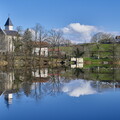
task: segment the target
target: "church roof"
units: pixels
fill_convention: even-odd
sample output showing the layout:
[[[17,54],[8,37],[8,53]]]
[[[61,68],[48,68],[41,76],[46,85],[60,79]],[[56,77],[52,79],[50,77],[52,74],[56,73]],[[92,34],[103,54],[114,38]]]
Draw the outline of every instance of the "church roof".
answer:
[[[5,30],[3,31],[7,34],[5,35],[13,36],[17,36],[18,34],[18,32],[17,31],[13,31]]]
[[[8,17],[7,22],[6,20],[5,26],[13,26],[11,19]]]

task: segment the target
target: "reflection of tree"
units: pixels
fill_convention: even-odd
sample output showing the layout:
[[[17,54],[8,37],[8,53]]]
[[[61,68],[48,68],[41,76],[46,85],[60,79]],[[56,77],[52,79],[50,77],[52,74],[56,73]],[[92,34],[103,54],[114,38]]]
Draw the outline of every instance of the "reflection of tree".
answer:
[[[51,95],[55,95],[59,93],[60,93],[61,89],[61,85],[63,84],[61,84],[59,76],[52,76],[50,82],[49,86],[50,84],[50,90],[49,94]]]
[[[76,68],[74,70],[74,74],[77,78],[81,77],[79,76],[85,72],[81,69],[77,68]]]
[[[48,72],[49,76],[46,78],[39,77],[37,78],[31,73],[38,70],[37,69],[30,68],[24,67],[26,68],[19,69],[7,70],[7,73],[5,69],[4,72],[0,72],[0,94],[2,94],[2,92],[6,91],[10,92],[14,90],[14,93],[17,99],[21,98],[24,94],[25,95],[28,97],[30,97],[36,100],[39,100],[49,95],[50,96],[56,96],[62,93],[62,89],[65,83],[67,84],[68,83],[72,80],[81,79],[91,80],[95,80],[93,87],[96,86],[96,81],[100,80],[103,81],[108,82],[108,79],[110,82],[110,76],[113,80],[113,75],[110,75],[113,73],[113,69],[112,69],[108,67],[104,68],[106,67],[96,67],[84,69],[75,68],[77,69],[61,68],[53,68],[48,70]],[[120,76],[116,73],[119,73],[119,71],[120,70],[116,69],[114,71],[114,79],[119,78]],[[13,79],[14,79],[11,83],[10,79],[12,77],[5,77],[12,74],[10,73],[15,73],[12,75],[14,75]],[[100,82],[99,86],[103,88],[108,86],[106,84],[105,86]],[[117,87],[120,85],[116,85]],[[39,71],[43,69],[39,68],[41,69]],[[41,77],[41,72],[40,75]],[[109,85],[110,87],[110,84]]]
[[[23,83],[22,87],[24,92],[26,96],[29,96],[31,93],[31,87],[32,83],[28,82],[24,82],[26,83]]]

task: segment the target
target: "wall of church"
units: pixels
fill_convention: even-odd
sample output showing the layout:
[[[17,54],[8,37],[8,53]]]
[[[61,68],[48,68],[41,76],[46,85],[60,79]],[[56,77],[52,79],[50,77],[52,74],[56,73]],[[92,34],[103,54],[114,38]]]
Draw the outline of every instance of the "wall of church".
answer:
[[[14,37],[10,36],[7,36],[8,45],[6,46],[8,46],[7,49],[8,52],[14,52],[15,46],[14,48],[13,38],[16,39],[15,35]]]
[[[0,31],[0,53],[6,52],[7,50],[7,46],[6,48],[7,44],[5,35],[1,29]]]

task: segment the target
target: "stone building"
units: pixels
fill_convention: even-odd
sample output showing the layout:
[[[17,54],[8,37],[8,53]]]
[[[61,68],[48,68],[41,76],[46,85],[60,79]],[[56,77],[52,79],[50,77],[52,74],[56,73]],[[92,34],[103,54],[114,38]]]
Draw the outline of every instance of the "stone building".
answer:
[[[15,38],[16,40],[18,36],[18,32],[13,29],[13,25],[11,20],[8,16],[8,18],[4,26],[5,26],[5,29],[4,30],[0,28],[0,53],[4,53],[9,52],[9,53],[14,52],[14,46],[13,41]]]

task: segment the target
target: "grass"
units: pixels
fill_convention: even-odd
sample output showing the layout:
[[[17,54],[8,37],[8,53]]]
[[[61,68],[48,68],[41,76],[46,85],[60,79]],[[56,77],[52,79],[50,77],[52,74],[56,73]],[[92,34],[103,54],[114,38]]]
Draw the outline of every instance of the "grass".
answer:
[[[111,59],[106,58],[98,59],[88,58],[84,58],[84,62],[85,61],[97,62],[98,63],[99,62],[108,61],[108,62],[113,60]]]

